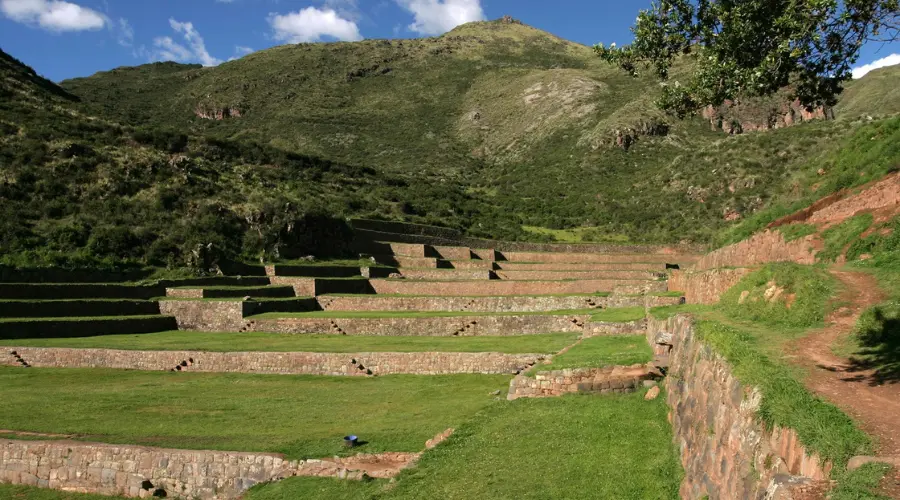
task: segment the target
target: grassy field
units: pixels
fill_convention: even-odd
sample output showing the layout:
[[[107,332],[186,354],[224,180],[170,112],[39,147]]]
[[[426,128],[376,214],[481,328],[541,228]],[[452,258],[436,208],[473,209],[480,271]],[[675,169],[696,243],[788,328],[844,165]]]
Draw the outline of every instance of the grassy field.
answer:
[[[541,311],[531,312],[482,312],[460,311],[320,311],[289,313],[266,313],[248,317],[248,319],[256,319],[260,320],[271,319],[306,318],[423,318],[485,316],[528,316],[561,315],[590,315],[596,313],[597,309],[579,309],[575,310]],[[620,314],[628,315],[632,313],[626,311]],[[609,311],[620,311],[617,309]]]
[[[341,336],[337,335],[288,335],[268,333],[224,333],[175,331],[135,335],[116,335],[92,337],[0,340],[0,346],[89,348],[137,350],[191,350],[221,352],[254,351],[273,352],[492,352],[517,353],[554,353],[575,341],[577,334],[563,333],[536,335],[504,336],[444,337]]]
[[[593,321],[606,322],[625,322],[636,321],[645,318],[645,309],[642,307],[629,307],[627,308],[609,308],[598,311],[596,310],[592,310],[591,319]]]
[[[334,480],[311,478],[292,478],[279,483],[255,487],[247,496],[248,500],[325,499],[466,499],[572,499],[576,498],[655,499],[677,499],[682,472],[666,417],[668,409],[661,398],[648,403],[638,394],[602,397],[588,396],[519,400],[489,407],[474,421],[461,428],[445,444],[426,454],[416,468],[404,472],[395,484],[369,483],[341,484]]]
[[[551,363],[546,365],[537,365],[531,369],[531,372],[540,371],[557,370],[569,368],[583,368],[600,367],[614,365],[630,365],[640,363],[646,363],[652,360],[652,352],[644,336],[601,336],[586,339],[563,354],[554,357]]]
[[[388,376],[373,378],[147,372],[95,369],[23,369],[0,367],[0,423],[11,430],[71,434],[85,440],[179,448],[280,452],[294,458],[331,456],[343,452],[341,438],[351,432],[369,443],[357,451],[419,451],[426,440],[449,427],[457,427],[495,400],[489,393],[498,389],[505,392],[509,376]]]

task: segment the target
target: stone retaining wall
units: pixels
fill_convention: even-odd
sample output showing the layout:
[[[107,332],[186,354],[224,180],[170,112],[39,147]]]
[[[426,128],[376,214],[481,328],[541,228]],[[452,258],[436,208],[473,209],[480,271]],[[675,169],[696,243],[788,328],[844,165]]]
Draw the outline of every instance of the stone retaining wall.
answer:
[[[241,330],[245,324],[244,315],[249,314],[252,309],[248,302],[238,301],[179,300],[159,301],[159,307],[162,314],[174,316],[179,330],[192,330],[222,332],[235,332]]]
[[[749,268],[722,268],[702,271],[676,271],[672,272],[668,281],[670,289],[684,292],[686,302],[694,304],[713,304],[718,302],[722,294],[735,285],[745,276],[754,270]]]
[[[112,284],[28,284],[0,284],[0,299],[32,299],[41,300],[64,299],[105,298],[122,299],[148,299],[165,295],[165,288],[158,286],[139,286]]]
[[[787,261],[802,264],[812,264],[816,263],[815,254],[815,247],[820,244],[815,234],[789,242],[785,241],[781,232],[776,230],[768,230],[757,234],[746,240],[713,251],[700,258],[689,270],[695,271],[726,267],[752,267],[771,262]]]
[[[29,318],[78,317],[138,316],[160,314],[158,303],[149,301],[121,299],[109,300],[83,300],[75,299],[63,301],[0,301],[0,317]]]
[[[508,271],[614,271],[623,270],[664,272],[666,268],[664,262],[654,263],[532,263],[510,262],[495,262],[496,266],[499,270]]]
[[[506,261],[513,262],[536,263],[654,263],[688,264],[697,260],[698,256],[679,254],[659,254],[655,253],[639,254],[593,253],[531,252],[502,251]]]
[[[127,317],[104,319],[94,319],[84,318],[39,320],[7,321],[0,323],[0,339],[45,338],[63,338],[108,335],[136,334],[160,332],[178,329],[175,317],[159,315],[142,317]]]
[[[543,281],[516,281],[494,280],[475,282],[451,282],[422,282],[398,280],[371,280],[371,284],[376,293],[391,295],[472,296],[535,295],[589,294],[599,292],[610,292],[622,285],[629,285],[648,288],[650,292],[660,292],[667,291],[666,281],[620,280]]]
[[[489,260],[443,260],[438,263],[439,268],[463,270],[462,269],[494,270],[497,266],[496,262]]]
[[[290,318],[249,320],[248,331],[294,334],[372,335],[381,336],[443,336],[524,335],[569,332],[584,332],[586,323],[590,320],[590,316],[585,314],[563,315],[456,316],[452,317],[392,317],[370,318]]]
[[[645,271],[624,270],[612,271],[595,270],[589,271],[544,271],[534,270],[516,271],[499,270],[494,272],[500,279],[511,280],[558,280],[575,279],[579,280],[590,279],[629,279],[650,280],[658,278],[658,273],[653,273]]]
[[[394,452],[322,459],[288,460],[282,454],[167,449],[138,446],[91,443],[76,441],[22,441],[5,439],[0,441],[0,481],[75,492],[144,498],[161,497],[212,500],[219,499],[228,500],[240,498],[245,491],[256,484],[297,476],[334,477],[343,479],[384,478],[394,477],[403,469],[415,465],[422,453]],[[449,429],[425,444],[429,449],[446,438],[453,430]]]
[[[611,322],[593,321],[586,323],[584,329],[586,337],[603,336],[630,335],[645,335],[647,327],[647,319],[641,319],[636,321],[626,322]]]
[[[600,368],[586,368],[549,371],[539,371],[532,376],[524,375],[518,375],[511,381],[507,399],[512,400],[525,397],[553,397],[571,393],[597,393],[604,394],[633,392],[641,386],[643,380],[652,379],[652,366],[638,364],[630,366],[612,366]]]
[[[431,246],[427,248],[427,255],[446,260],[468,260],[472,258],[472,252],[468,247],[448,246]]]
[[[458,312],[531,312],[574,310],[590,308],[610,308],[675,305],[680,302],[680,297],[636,296],[614,296],[604,297],[584,295],[560,296],[457,297],[396,297],[375,295],[354,297],[346,296],[321,296],[316,299],[323,310],[334,311],[435,311]]]
[[[762,498],[769,489],[769,495],[784,482],[785,476],[802,476],[815,480],[826,479],[831,465],[822,462],[816,455],[809,455],[793,430],[777,428],[768,430],[757,415],[762,397],[757,388],[744,385],[733,374],[730,366],[724,358],[697,339],[692,318],[687,315],[679,315],[668,320],[651,320],[648,330],[649,338],[665,337],[672,346],[667,384],[667,401],[676,442],[680,447],[685,476],[680,489],[681,498]]]
[[[146,370],[272,374],[295,375],[356,376],[400,374],[435,375],[452,374],[515,374],[550,356],[542,354],[469,353],[462,352],[364,353],[253,352],[157,351],[15,347],[3,347],[0,353],[0,365],[21,366],[18,357],[32,367],[59,368],[100,368]]]
[[[378,264],[391,266],[411,268],[437,268],[438,259],[434,258],[424,258],[387,255],[376,255],[373,257]]]
[[[485,269],[400,269],[399,272],[405,279],[428,280],[488,280],[492,279],[492,271]]]

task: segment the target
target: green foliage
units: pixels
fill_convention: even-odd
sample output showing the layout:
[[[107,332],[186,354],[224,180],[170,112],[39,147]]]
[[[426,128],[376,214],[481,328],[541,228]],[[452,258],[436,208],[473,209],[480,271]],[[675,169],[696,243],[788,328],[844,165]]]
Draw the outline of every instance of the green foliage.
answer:
[[[817,254],[817,260],[827,262],[834,262],[852,244],[858,242],[862,233],[869,229],[873,222],[873,216],[870,214],[863,214],[847,219],[841,223],[822,232],[821,236],[825,244],[825,248]]]
[[[716,321],[701,321],[697,329],[699,337],[727,359],[735,374],[743,383],[759,387],[762,393],[759,415],[769,426],[776,425],[794,429],[809,451],[820,454],[823,459],[832,461],[839,471],[852,456],[866,453],[871,447],[869,437],[855,426],[851,418],[832,405],[822,400],[807,390],[793,371],[761,352],[753,336],[740,329]]]
[[[812,224],[807,224],[800,223],[796,224],[792,224],[780,226],[777,229],[782,235],[785,241],[789,242],[817,233],[818,230],[816,226]]]
[[[677,80],[665,87],[659,106],[681,116],[707,105],[716,106],[743,96],[765,96],[775,94],[790,84],[801,103],[807,106],[836,104],[842,82],[851,79],[851,71],[863,42],[884,37],[889,40],[899,33],[897,0],[800,0],[776,3],[760,0],[740,2],[713,0],[660,0],[649,9],[641,11],[633,28],[634,43],[623,47],[597,45],[594,51],[603,59],[636,76],[639,64],[651,68],[659,78],[666,80],[677,57],[694,52],[695,69],[685,84]]]
[[[811,327],[822,323],[828,310],[828,304],[835,291],[835,281],[824,268],[788,263],[772,263],[746,276],[736,285],[722,295],[719,307],[727,316],[733,319],[758,322],[769,326],[798,327]]]
[[[890,465],[882,463],[868,463],[853,471],[846,471],[839,475],[836,486],[829,494],[830,500],[889,500],[889,497],[876,493],[882,479],[891,469]]]
[[[355,452],[420,451],[427,440],[449,427],[457,427],[493,401],[489,393],[508,386],[508,376],[463,375],[443,376],[383,376],[374,378],[204,373],[147,372],[99,369],[54,369],[26,370],[0,366],[0,397],[6,404],[0,406],[0,418],[9,429],[74,434],[93,441],[178,448],[286,453],[290,458],[318,458],[347,453],[340,438],[352,432],[369,443]],[[58,404],[46,405],[50,398]],[[352,401],[353,411],[346,410]]]
[[[888,261],[900,254],[900,217],[895,217],[893,220],[876,228],[867,237],[854,239],[846,253],[846,257],[848,261],[856,260],[865,255],[876,258],[877,262],[871,263],[876,267],[892,267]]]
[[[719,231],[731,225],[723,216],[732,210],[747,218],[781,195],[795,193],[794,177],[819,169],[809,158],[825,160],[841,153],[843,139],[862,125],[857,123],[816,123],[731,138],[709,130],[709,123],[700,119],[670,120],[652,104],[661,93],[653,76],[632,78],[598,60],[590,49],[518,23],[489,22],[466,24],[441,37],[415,40],[291,45],[265,50],[215,68],[142,66],[64,82],[63,87],[83,98],[79,110],[131,125],[191,130],[194,134],[270,145],[279,149],[329,159],[342,164],[367,167],[409,183],[409,188],[385,195],[388,201],[356,209],[356,203],[342,213],[364,212],[383,219],[423,222],[460,229],[470,235],[502,239],[659,242],[708,241]],[[869,86],[865,78],[857,84],[861,110],[874,113],[887,86]],[[219,121],[199,119],[194,112],[198,110],[240,109],[243,115]],[[688,61],[673,69],[673,75],[693,73]],[[618,131],[630,146],[627,152],[617,146]],[[463,199],[447,194],[458,189]]]
[[[719,231],[714,241],[716,246],[723,246],[743,240],[780,218],[807,207],[822,197],[868,183],[896,170],[900,164],[900,116],[851,128],[847,136],[838,140],[834,137],[818,145],[820,152],[810,151],[798,159],[790,174],[767,183],[766,196],[768,202],[766,206],[749,217],[732,226]],[[792,127],[798,134],[794,139],[804,141],[809,139],[809,127]],[[755,135],[774,137],[771,133]],[[824,170],[824,175],[819,175],[819,169]]]
[[[546,365],[536,364],[529,372],[559,370],[573,368],[589,368],[621,365],[628,366],[640,363],[646,363],[652,360],[652,352],[644,337],[640,335],[636,336],[598,336],[584,339],[565,353],[553,357],[551,363]]]

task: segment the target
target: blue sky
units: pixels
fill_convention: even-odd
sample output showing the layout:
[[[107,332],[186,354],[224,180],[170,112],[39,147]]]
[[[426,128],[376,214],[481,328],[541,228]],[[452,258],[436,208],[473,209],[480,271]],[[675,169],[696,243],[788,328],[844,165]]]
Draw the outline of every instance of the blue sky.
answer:
[[[598,42],[626,44],[631,38],[629,28],[640,9],[648,7],[651,0],[258,0],[0,0],[0,47],[33,67],[41,74],[55,81],[90,74],[120,66],[136,65],[158,60],[172,60],[212,65],[275,45],[305,41],[356,40],[364,38],[388,38],[438,35],[461,23],[510,15],[526,23],[570,40],[590,45]],[[864,48],[858,66],[874,67],[900,63],[900,42],[885,46],[870,44]]]

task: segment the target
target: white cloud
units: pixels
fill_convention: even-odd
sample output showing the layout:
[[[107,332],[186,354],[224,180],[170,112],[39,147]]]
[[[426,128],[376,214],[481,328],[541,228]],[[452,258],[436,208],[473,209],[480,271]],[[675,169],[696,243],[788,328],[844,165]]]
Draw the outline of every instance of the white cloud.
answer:
[[[152,60],[168,60],[180,62],[198,62],[205,66],[216,66],[223,61],[210,55],[205,46],[205,42],[191,22],[180,22],[170,18],[169,22],[172,29],[183,36],[186,45],[177,42],[168,36],[156,37],[154,41],[155,50],[149,55]]]
[[[60,32],[67,31],[98,30],[106,26],[109,21],[107,17],[95,10],[65,1],[57,0],[0,0],[0,10],[7,17],[17,22],[38,26],[47,30]]]
[[[853,79],[857,79],[861,78],[869,72],[876,69],[900,64],[900,54],[895,53],[865,65],[852,69],[852,73]]]
[[[134,31],[128,20],[121,17],[118,21],[117,25],[113,30],[116,34],[117,43],[124,47],[130,47],[133,45],[134,37]]]
[[[320,41],[327,37],[344,41],[357,41],[363,38],[356,23],[340,16],[335,10],[327,8],[321,9],[314,7],[308,7],[299,11],[290,13],[284,15],[270,14],[269,22],[274,32],[273,37],[277,40],[295,43]]]
[[[238,59],[255,51],[254,49],[249,47],[236,45],[234,52],[235,55],[228,59],[231,61]]]
[[[411,31],[425,35],[438,35],[446,32],[460,25],[468,22],[484,20],[485,16],[479,0],[396,0],[399,5],[414,15],[414,22],[408,26]]]

